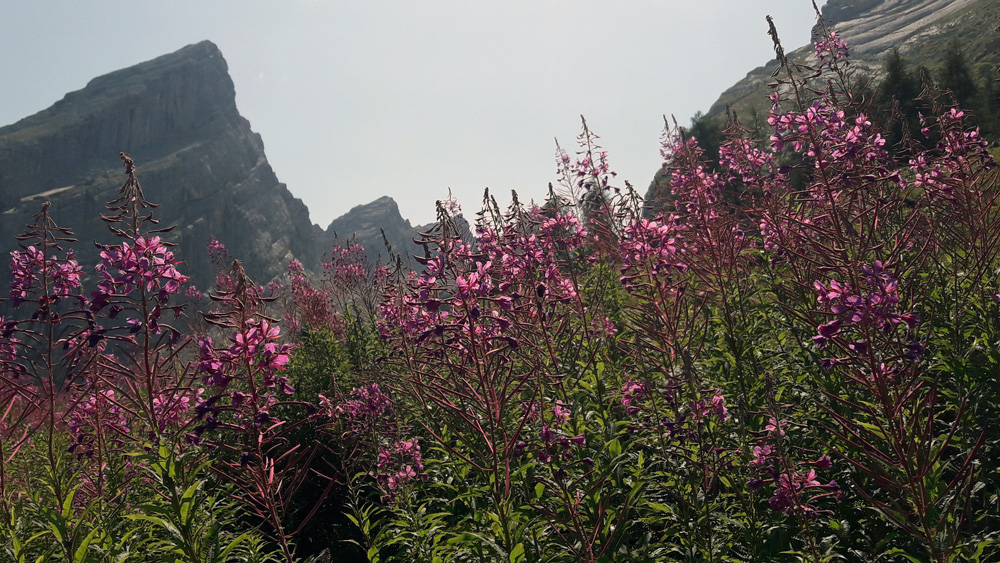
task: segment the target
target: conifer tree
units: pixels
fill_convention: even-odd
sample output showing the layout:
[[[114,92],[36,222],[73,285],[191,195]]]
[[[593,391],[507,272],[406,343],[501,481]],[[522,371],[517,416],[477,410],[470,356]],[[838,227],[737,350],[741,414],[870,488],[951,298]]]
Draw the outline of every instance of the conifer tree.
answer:
[[[888,55],[883,66],[884,78],[878,89],[875,102],[878,111],[884,115],[891,114],[894,107],[898,107],[896,118],[888,120],[889,126],[886,135],[890,150],[895,152],[903,139],[908,135],[912,138],[916,138],[920,128],[919,123],[917,98],[919,97],[921,88],[919,77],[907,69],[906,63],[897,49],[893,49]]]
[[[949,44],[944,56],[944,63],[939,74],[940,87],[951,92],[959,107],[970,107],[975,98],[977,91],[977,87],[967,60],[957,41],[953,40]]]
[[[989,139],[994,140],[1000,137],[1000,82],[1000,75],[996,70],[992,72],[987,71],[982,73],[981,84],[979,91],[979,102],[977,106],[977,111],[983,134]]]
[[[703,149],[707,162],[712,170],[717,170],[719,163],[719,153],[720,147],[724,140],[722,120],[717,117],[713,118],[705,115],[699,111],[691,118],[691,125],[688,131],[689,135],[697,139],[699,146]]]

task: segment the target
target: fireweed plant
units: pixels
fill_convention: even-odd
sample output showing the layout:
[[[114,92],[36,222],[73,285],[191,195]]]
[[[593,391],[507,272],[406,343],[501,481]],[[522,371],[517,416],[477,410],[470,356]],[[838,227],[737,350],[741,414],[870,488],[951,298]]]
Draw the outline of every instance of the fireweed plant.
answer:
[[[308,515],[292,530],[286,524],[286,514],[295,495],[311,473],[310,464],[321,444],[293,444],[286,435],[307,421],[316,410],[315,405],[280,399],[295,393],[288,377],[283,375],[292,345],[279,343],[280,329],[275,320],[263,313],[266,300],[236,259],[228,277],[233,290],[219,290],[209,297],[219,305],[219,310],[206,314],[206,321],[230,334],[225,345],[216,345],[210,336],[203,336],[198,343],[200,351],[198,370],[212,394],[196,407],[199,424],[194,431],[197,439],[207,439],[220,454],[212,468],[236,488],[239,500],[257,518],[268,525],[268,534],[278,545],[286,561],[294,562],[292,538],[308,522]],[[293,420],[278,417],[279,408],[299,406],[302,413]],[[329,490],[329,486],[314,501],[314,509],[322,502]]]
[[[614,330],[609,321],[587,305],[581,293],[585,281],[578,262],[586,263],[580,252],[588,235],[580,220],[554,200],[549,208],[523,207],[516,199],[509,210],[502,214],[490,199],[476,223],[475,247],[467,241],[447,206],[439,205],[439,226],[422,241],[438,249],[425,259],[425,271],[411,274],[402,288],[383,303],[379,330],[391,346],[385,380],[396,395],[413,399],[403,406],[416,417],[412,422],[445,454],[439,467],[456,486],[452,510],[470,513],[473,527],[454,540],[471,539],[473,556],[532,560],[547,551],[538,544],[547,535],[576,559],[596,560],[611,551],[634,494],[603,489],[620,463],[622,454],[588,448],[588,433],[615,434],[598,412],[592,422],[578,407],[578,395],[587,383],[591,400],[598,397],[599,344]],[[538,518],[549,525],[541,530],[531,527]]]
[[[183,311],[175,300],[187,281],[169,245],[159,236],[171,230],[157,227],[128,155],[121,154],[127,178],[117,199],[108,203],[104,218],[119,244],[97,245],[100,261],[91,277],[84,273],[72,252],[61,247],[72,242],[71,233],[52,222],[47,202],[20,240],[22,249],[11,253],[10,316],[3,322],[3,416],[2,457],[4,561],[47,560],[83,561],[172,558],[179,556],[192,561],[226,561],[254,531],[231,541],[210,532],[235,519],[215,501],[219,495],[199,492],[205,481],[195,479],[203,460],[186,439],[202,390],[194,384],[194,372],[180,357],[188,340],[174,324]],[[215,514],[191,506],[194,498],[221,509]],[[174,471],[174,456],[193,462],[192,466]],[[158,479],[155,462],[166,463],[172,468]],[[86,279],[97,286],[91,293],[83,290]]]
[[[921,134],[937,144],[929,149],[901,147],[893,159],[849,64],[848,47],[835,33],[822,33],[813,69],[787,61],[772,25],[779,68],[764,136],[731,117],[717,168],[707,163],[696,139],[669,121],[662,136],[663,177],[647,200],[615,182],[608,155],[584,120],[575,155],[556,145],[556,184],[541,205],[518,200],[502,211],[489,194],[470,226],[455,201],[439,201],[437,225],[421,235],[417,269],[369,263],[360,245],[336,242],[318,273],[292,261],[285,278],[259,287],[215,238],[207,248],[220,273],[209,299],[189,283],[167,229],[157,225],[128,155],[122,155],[127,181],[103,217],[116,243],[97,245],[98,266],[86,272],[45,203],[10,255],[11,284],[0,330],[0,561],[510,561],[982,561],[997,557],[1000,421],[1000,212],[997,168],[970,115],[928,88]]]

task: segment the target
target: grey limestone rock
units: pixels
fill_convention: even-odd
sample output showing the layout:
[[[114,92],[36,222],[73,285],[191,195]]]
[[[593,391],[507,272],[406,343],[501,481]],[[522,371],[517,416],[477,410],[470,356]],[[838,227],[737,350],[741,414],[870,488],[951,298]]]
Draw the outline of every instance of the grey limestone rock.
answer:
[[[876,77],[880,74],[884,57],[892,48],[898,48],[904,56],[911,56],[916,62],[933,64],[939,60],[942,52],[935,38],[954,37],[970,43],[972,52],[980,48],[979,34],[995,34],[996,22],[991,25],[982,18],[985,13],[995,14],[1000,4],[999,0],[831,0],[822,8],[823,24],[830,30],[835,31],[849,45],[852,66],[856,74]],[[727,106],[736,109],[742,118],[746,118],[751,108],[766,114],[769,107],[766,96],[773,81],[772,75],[777,68],[777,61],[771,60],[762,66],[748,72],[746,76],[724,92],[708,111],[708,115],[717,115],[724,112]],[[818,62],[811,44],[788,52],[789,59],[799,64],[814,65]],[[976,61],[978,53],[969,52],[970,59]],[[814,36],[820,33],[819,21],[813,32]]]
[[[369,260],[386,262],[389,258],[383,237],[383,231],[395,254],[400,254],[405,264],[414,253],[423,252],[413,241],[420,236],[418,228],[412,227],[409,221],[401,216],[397,203],[391,197],[383,196],[370,203],[354,207],[348,212],[331,222],[322,238],[328,247],[338,239],[341,245],[352,239],[364,247]]]
[[[56,223],[75,230],[79,257],[89,272],[97,258],[91,241],[114,242],[114,238],[99,217],[105,202],[113,199],[125,178],[118,153],[129,152],[137,164],[137,173],[148,200],[161,205],[154,211],[162,226],[177,225],[167,237],[179,244],[179,257],[186,262],[186,271],[201,288],[211,285],[215,272],[204,249],[211,236],[219,239],[240,259],[252,277],[264,282],[279,274],[293,257],[312,267],[319,262],[321,229],[310,222],[308,208],[279,181],[267,161],[261,139],[236,109],[234,86],[221,52],[212,42],[205,41],[149,61],[93,79],[83,90],[71,92],[50,108],[0,129],[0,236],[6,249],[15,245],[12,237],[21,231],[44,200],[50,200]]]

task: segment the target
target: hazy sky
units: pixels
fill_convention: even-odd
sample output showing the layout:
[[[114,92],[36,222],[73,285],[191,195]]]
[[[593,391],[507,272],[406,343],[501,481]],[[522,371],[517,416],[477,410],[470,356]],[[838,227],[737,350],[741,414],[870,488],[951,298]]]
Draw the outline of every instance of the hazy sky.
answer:
[[[98,75],[141,62],[208,38],[217,44],[228,62],[240,111],[264,140],[267,156],[279,179],[310,207],[312,221],[324,226],[354,206],[388,194],[398,202],[403,214],[417,225],[433,219],[433,202],[452,190],[467,212],[477,211],[484,186],[504,197],[515,188],[524,200],[543,197],[547,183],[556,181],[553,137],[572,152],[582,113],[600,138],[621,186],[626,178],[643,192],[659,165],[658,144],[663,114],[673,114],[685,124],[696,111],[706,111],[722,90],[773,56],[764,17],[772,14],[788,49],[806,44],[814,18],[810,0],[509,0],[489,3],[472,0],[297,0],[101,1],[32,0],[5,3],[0,24],[0,124],[8,124],[43,109]]]

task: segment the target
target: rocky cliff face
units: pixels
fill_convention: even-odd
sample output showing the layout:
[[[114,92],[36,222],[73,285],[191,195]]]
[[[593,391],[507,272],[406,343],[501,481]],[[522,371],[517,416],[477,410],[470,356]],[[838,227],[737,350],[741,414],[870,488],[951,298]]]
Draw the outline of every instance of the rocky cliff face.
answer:
[[[853,58],[879,63],[882,55],[897,46],[904,53],[920,42],[923,34],[942,33],[941,25],[953,25],[951,17],[984,0],[830,0],[822,9],[823,17],[851,48]]]
[[[162,205],[155,211],[162,225],[178,225],[170,237],[180,244],[180,257],[187,262],[187,270],[202,288],[215,276],[204,250],[210,237],[215,236],[240,258],[252,277],[265,281],[278,274],[289,260],[296,258],[308,265],[319,262],[321,229],[310,222],[308,210],[276,177],[265,157],[263,143],[236,109],[234,86],[221,53],[215,45],[206,41],[136,66],[96,78],[80,91],[72,92],[51,107],[0,130],[0,238],[5,249],[14,245],[13,235],[20,233],[44,200],[50,200],[56,223],[75,230],[81,260],[95,259],[87,249],[93,241],[112,242],[112,238],[99,217],[105,202],[113,199],[124,178],[118,153],[129,152],[137,163],[139,177],[148,200]]]
[[[197,286],[205,289],[213,284],[215,272],[205,249],[211,237],[219,239],[256,280],[265,282],[283,273],[289,261],[296,259],[314,270],[337,236],[343,241],[355,236],[373,259],[386,257],[381,230],[404,260],[422,250],[411,242],[418,232],[400,214],[396,203],[388,196],[354,209],[332,223],[326,231],[310,222],[308,208],[278,181],[266,158],[262,141],[236,109],[234,86],[220,50],[208,40],[178,51],[92,80],[84,89],[70,93],[51,107],[0,130],[0,248],[11,251],[17,243],[14,239],[46,200],[51,202],[51,213],[58,224],[74,230],[80,262],[90,272],[98,257],[89,250],[94,242],[116,242],[100,218],[105,202],[115,199],[125,177],[117,154],[127,151],[134,158],[146,198],[161,205],[154,211],[162,226],[177,225],[167,237],[178,244],[178,253]],[[0,278],[6,278],[6,268],[1,268]]]
[[[970,61],[975,62],[997,56],[996,30],[1000,22],[1000,0],[829,0],[822,10],[825,24],[843,38],[850,48],[851,64],[856,72],[878,77],[885,54],[893,48],[898,48],[903,56],[915,62],[932,65],[939,61],[945,43],[952,38],[958,39]],[[773,60],[749,72],[746,77],[724,92],[710,108],[708,115],[716,115],[724,112],[727,106],[736,109],[739,115],[746,117],[754,111],[765,114],[769,107],[766,98],[778,62]],[[785,46],[789,58],[798,64],[813,65],[818,62],[811,44],[791,51],[789,44]],[[820,31],[817,25],[814,35]]]
[[[388,196],[384,196],[370,203],[354,207],[348,212],[335,220],[329,225],[321,239],[328,248],[337,239],[342,243],[352,238],[365,248],[367,257],[372,261],[379,260],[386,262],[388,255],[383,238],[383,231],[395,254],[400,254],[405,262],[415,253],[423,253],[422,249],[412,241],[419,236],[419,228],[412,227],[409,221],[401,216],[396,202]]]

